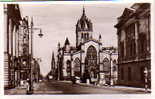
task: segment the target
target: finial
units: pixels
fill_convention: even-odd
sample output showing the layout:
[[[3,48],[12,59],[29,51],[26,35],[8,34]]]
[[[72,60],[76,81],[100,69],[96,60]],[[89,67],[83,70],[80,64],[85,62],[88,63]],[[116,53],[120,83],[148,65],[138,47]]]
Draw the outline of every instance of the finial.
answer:
[[[52,51],[52,57],[54,57],[54,51]]]
[[[35,25],[33,23],[33,17],[31,17],[31,26]]]
[[[83,15],[85,15],[85,9],[83,5]]]
[[[58,47],[60,47],[60,42],[58,42]]]
[[[99,39],[101,39],[101,33],[99,36]]]

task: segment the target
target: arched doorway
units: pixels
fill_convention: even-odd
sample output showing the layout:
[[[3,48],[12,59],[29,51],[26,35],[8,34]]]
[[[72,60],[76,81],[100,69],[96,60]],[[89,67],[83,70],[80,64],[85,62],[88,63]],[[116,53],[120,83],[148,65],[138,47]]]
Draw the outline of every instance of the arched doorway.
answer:
[[[97,66],[98,68],[97,63],[97,51],[95,47],[91,45],[91,46],[88,47],[86,55],[85,64],[85,72],[87,76],[86,78],[90,78],[90,81],[91,83],[94,82],[93,79],[97,79],[97,73],[98,69]]]

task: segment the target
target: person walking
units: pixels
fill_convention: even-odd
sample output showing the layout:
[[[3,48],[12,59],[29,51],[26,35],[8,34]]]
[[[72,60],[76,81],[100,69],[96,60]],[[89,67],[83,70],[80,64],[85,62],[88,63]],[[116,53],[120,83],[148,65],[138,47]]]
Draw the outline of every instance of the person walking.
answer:
[[[26,84],[26,94],[29,94],[30,92],[30,88],[29,79],[27,79]]]
[[[76,79],[74,75],[72,78],[72,84],[76,84]]]

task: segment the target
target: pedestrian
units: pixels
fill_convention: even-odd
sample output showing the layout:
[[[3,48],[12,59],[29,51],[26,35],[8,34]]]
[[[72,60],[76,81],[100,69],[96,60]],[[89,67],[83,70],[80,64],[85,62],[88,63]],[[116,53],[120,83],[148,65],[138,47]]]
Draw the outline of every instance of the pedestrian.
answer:
[[[76,83],[76,79],[74,75],[72,78],[72,84],[75,84]]]
[[[28,95],[30,92],[30,88],[29,79],[27,79],[26,84],[26,91]]]

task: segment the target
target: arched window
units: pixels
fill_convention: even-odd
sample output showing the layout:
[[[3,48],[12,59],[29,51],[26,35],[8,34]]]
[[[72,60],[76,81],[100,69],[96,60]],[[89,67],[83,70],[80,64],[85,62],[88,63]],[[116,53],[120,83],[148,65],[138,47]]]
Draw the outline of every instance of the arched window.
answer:
[[[67,76],[71,76],[71,61],[69,60],[66,61],[67,67],[67,71],[66,69],[67,73]]]
[[[74,63],[74,75],[76,76],[80,76],[80,60],[77,56],[77,58],[75,58]]]
[[[115,58],[113,61],[113,71],[117,71],[117,62]]]
[[[87,55],[88,65],[91,66],[96,66],[97,64],[97,52],[94,46],[91,45],[87,50]]]
[[[110,70],[110,62],[108,58],[106,58],[108,57],[104,58],[103,63],[103,71],[105,72],[109,72]]]
[[[86,69],[88,70],[85,70],[89,72],[89,74],[94,74],[92,76],[96,78],[97,76],[97,68],[98,70],[97,65],[97,51],[95,47],[91,45],[91,46],[88,47],[87,52],[86,58],[87,60]]]

